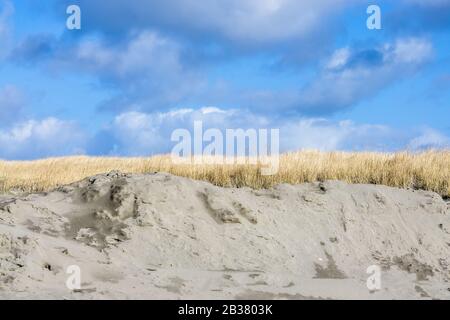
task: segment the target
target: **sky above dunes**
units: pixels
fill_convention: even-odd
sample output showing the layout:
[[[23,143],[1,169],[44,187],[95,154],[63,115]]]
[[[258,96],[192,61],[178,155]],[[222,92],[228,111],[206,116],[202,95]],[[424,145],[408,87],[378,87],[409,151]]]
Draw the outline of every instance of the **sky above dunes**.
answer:
[[[280,128],[281,151],[301,149],[392,151],[406,149],[449,148],[450,141],[450,0],[401,0],[397,1],[331,0],[298,1],[294,0],[214,0],[204,1],[182,0],[149,1],[51,0],[0,0],[0,159],[26,159],[75,154],[135,156],[169,152],[173,146],[169,136],[175,128],[192,128],[194,120],[202,120],[206,128]],[[369,30],[366,26],[368,4],[378,4],[381,9],[382,30]],[[66,8],[74,3],[81,8],[81,30],[68,30]]]

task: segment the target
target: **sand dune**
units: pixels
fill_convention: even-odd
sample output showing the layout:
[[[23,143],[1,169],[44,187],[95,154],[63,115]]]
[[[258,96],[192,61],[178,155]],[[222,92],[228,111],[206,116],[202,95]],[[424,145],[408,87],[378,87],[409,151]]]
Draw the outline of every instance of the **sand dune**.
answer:
[[[295,185],[282,184],[269,189],[225,188],[164,173],[128,175],[116,172],[91,177],[47,193],[0,196],[0,298],[81,299],[131,298],[136,299],[220,298],[231,299],[391,299],[450,298],[450,207],[440,196],[434,192],[407,190],[382,186],[353,184],[335,181]],[[368,290],[366,269],[372,265],[381,267],[381,289]],[[67,289],[67,267],[78,265],[81,271],[81,289]]]

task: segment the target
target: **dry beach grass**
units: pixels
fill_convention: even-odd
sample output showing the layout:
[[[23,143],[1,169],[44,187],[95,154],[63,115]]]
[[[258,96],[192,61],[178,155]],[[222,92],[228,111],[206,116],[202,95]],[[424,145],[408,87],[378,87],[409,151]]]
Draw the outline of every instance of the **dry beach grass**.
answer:
[[[306,182],[329,180],[340,180],[352,183],[379,184],[396,187],[422,189],[434,191],[446,197],[450,196],[450,150],[444,151],[430,151],[419,153],[400,152],[396,153],[300,151],[281,155],[279,172],[271,176],[261,176],[260,166],[250,165],[183,165],[173,164],[169,155],[156,156],[144,158],[87,157],[83,156],[54,158],[32,161],[0,161],[0,192],[19,191],[32,192],[47,191],[58,186],[71,183],[96,174],[117,170],[132,173],[166,172],[189,178],[208,181],[217,186],[227,186],[259,188],[267,188],[280,183],[300,184]]]

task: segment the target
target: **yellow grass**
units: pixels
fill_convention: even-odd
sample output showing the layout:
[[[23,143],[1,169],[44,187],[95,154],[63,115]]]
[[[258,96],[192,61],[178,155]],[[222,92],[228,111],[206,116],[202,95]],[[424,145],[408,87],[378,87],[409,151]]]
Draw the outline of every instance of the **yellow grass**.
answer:
[[[0,161],[0,193],[15,190],[30,192],[49,190],[60,185],[71,183],[92,175],[116,170],[132,173],[146,173],[160,171],[200,180],[205,180],[220,186],[230,186],[260,188],[265,188],[281,183],[287,183],[296,184],[306,182],[329,180],[341,180],[352,183],[361,183],[380,184],[397,187],[422,189],[434,191],[446,197],[450,196],[450,151],[429,151],[421,153],[370,153],[366,152],[358,153],[332,152],[301,151],[281,155],[279,172],[272,176],[261,176],[259,166],[249,165],[176,165],[172,163],[170,156],[158,156],[147,158],[68,157],[47,159],[34,161]]]

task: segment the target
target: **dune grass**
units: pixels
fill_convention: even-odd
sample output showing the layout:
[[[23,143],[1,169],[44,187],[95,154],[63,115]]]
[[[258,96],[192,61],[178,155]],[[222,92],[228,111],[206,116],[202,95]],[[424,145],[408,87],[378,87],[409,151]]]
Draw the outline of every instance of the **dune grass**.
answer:
[[[279,172],[272,176],[261,176],[260,167],[253,165],[175,165],[167,155],[144,158],[128,158],[86,157],[82,156],[44,159],[33,161],[0,161],[0,192],[20,191],[31,192],[48,191],[58,186],[74,182],[89,176],[114,170],[131,173],[167,172],[180,176],[207,181],[219,186],[227,186],[259,188],[266,188],[281,183],[297,184],[307,182],[329,180],[340,180],[352,183],[380,184],[397,187],[421,189],[434,191],[445,197],[450,197],[450,151],[430,151],[419,153],[328,152],[308,151],[281,154]]]

